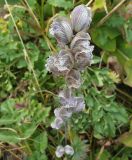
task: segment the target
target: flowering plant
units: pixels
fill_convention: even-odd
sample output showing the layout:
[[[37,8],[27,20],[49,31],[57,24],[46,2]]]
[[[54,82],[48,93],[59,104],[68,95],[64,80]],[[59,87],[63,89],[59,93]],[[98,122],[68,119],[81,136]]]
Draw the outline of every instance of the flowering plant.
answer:
[[[93,57],[92,53],[94,48],[94,47],[90,45],[90,36],[87,32],[88,27],[89,27],[92,20],[91,8],[84,6],[86,5],[80,5],[76,7],[75,7],[71,13],[70,18],[64,17],[58,17],[54,19],[50,29],[50,33],[55,37],[61,50],[58,54],[51,56],[47,59],[47,62],[46,67],[49,72],[52,72],[53,75],[58,76],[64,76],[66,83],[67,87],[62,91],[59,94],[60,101],[61,107],[57,108],[54,110],[55,118],[54,122],[52,122],[51,127],[58,130],[59,129],[63,126],[66,125],[67,120],[71,117],[73,113],[83,111],[85,108],[85,103],[83,97],[84,96],[79,97],[75,97],[74,94],[74,89],[78,89],[81,85],[82,84],[81,73],[82,72],[84,71],[86,67],[91,65],[91,61]],[[60,146],[58,146],[55,153],[58,158],[62,157],[65,153],[68,155],[73,155],[74,153],[74,149],[69,145],[64,146],[66,147]]]

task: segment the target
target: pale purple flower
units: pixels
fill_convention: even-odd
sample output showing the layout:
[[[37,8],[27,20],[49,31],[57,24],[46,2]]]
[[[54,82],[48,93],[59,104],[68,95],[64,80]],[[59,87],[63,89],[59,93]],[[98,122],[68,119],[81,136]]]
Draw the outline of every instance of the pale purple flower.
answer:
[[[75,68],[78,68],[80,70],[86,69],[84,68],[91,65],[91,63],[93,56],[92,52],[93,52],[94,47],[90,45],[90,38],[89,34],[88,34],[84,32],[79,32],[74,38],[72,41],[70,46],[72,51],[75,63]]]
[[[62,106],[63,107],[57,108],[56,109],[55,108],[54,113],[56,117],[60,117],[64,120],[66,120],[66,119],[71,117],[72,113],[73,112],[69,112],[66,108]]]
[[[66,76],[66,80],[69,88],[79,88],[81,85],[82,81],[81,80],[81,76],[79,71],[74,69],[70,71],[69,71]]]
[[[55,19],[54,18],[52,25],[51,23],[50,34],[54,36],[59,44],[65,45],[69,43],[71,40],[73,35],[72,26],[70,21],[71,20],[64,17],[59,17]]]
[[[85,48],[87,48],[87,42],[89,46],[90,42],[88,41],[92,39],[91,38],[89,34],[85,32],[81,31],[80,33],[79,31],[73,39],[70,45],[70,47],[72,50],[79,47],[84,45]]]
[[[63,146],[58,146],[55,152],[56,156],[56,157],[61,158],[64,154],[65,150]]]
[[[83,111],[85,108],[85,103],[83,97],[75,97],[71,95],[70,90],[65,90],[61,91],[59,95],[61,104],[64,108],[66,108],[69,113],[73,112],[71,113]]]
[[[47,60],[47,62],[45,66],[46,66],[47,70],[51,72],[55,75],[63,75],[70,71],[70,69],[71,69],[73,65],[73,61],[72,56],[69,52],[70,51],[64,50],[62,50],[59,52],[60,53],[53,56],[50,56]]]
[[[54,122],[51,123],[51,127],[58,130],[59,129],[61,128],[64,122],[62,119],[63,118],[57,117],[56,117],[54,121]]]
[[[67,155],[71,155],[71,157],[74,153],[74,151],[73,147],[69,146],[71,145],[66,145],[64,148],[65,152]]]
[[[86,5],[80,5],[76,7],[75,7],[71,13],[71,20],[74,31],[78,32],[84,30],[86,31],[90,25],[90,24],[92,20],[92,13],[90,8],[85,6]]]
[[[89,49],[83,49],[75,53],[75,60],[76,64],[75,62],[75,67],[79,69],[80,70],[82,70],[86,68],[84,67],[90,66],[93,58],[92,50],[93,52],[93,46],[89,46]]]

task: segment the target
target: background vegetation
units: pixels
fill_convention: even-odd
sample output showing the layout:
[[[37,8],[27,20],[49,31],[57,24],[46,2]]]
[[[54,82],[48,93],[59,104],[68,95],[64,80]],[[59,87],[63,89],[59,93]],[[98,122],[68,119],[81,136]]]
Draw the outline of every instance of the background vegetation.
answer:
[[[58,15],[64,15],[69,14],[74,7],[79,4],[86,4],[92,7],[93,19],[89,32],[92,38],[92,42],[95,47],[94,53],[94,58],[91,67],[86,70],[83,77],[84,83],[81,88],[81,92],[85,95],[86,108],[85,112],[73,116],[70,122],[70,126],[68,130],[68,140],[74,148],[75,152],[74,157],[65,157],[65,159],[78,160],[127,160],[132,159],[132,107],[132,28],[132,2],[128,0],[68,0],[0,0],[0,88],[0,156],[1,160],[48,160],[50,159],[57,160],[54,153],[57,145],[64,141],[64,132],[51,129],[50,124],[54,117],[53,110],[59,105],[57,97],[58,89],[64,86],[63,79],[54,77],[45,70],[45,63],[48,56],[58,51],[57,43],[49,34],[49,28],[53,18]]]

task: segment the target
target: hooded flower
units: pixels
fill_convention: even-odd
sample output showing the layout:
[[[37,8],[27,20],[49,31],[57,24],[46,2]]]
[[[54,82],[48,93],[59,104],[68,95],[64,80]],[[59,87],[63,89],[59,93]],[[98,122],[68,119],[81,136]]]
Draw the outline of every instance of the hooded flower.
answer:
[[[83,49],[77,52],[76,51],[75,58],[75,62],[76,62],[75,66],[80,70],[84,70],[85,68],[86,67],[91,65],[91,62],[93,57],[92,50],[93,52],[93,47],[91,46],[89,46],[89,49]]]
[[[70,52],[66,50],[61,50],[58,55],[57,53],[55,56],[50,56],[47,60],[46,66],[47,70],[51,72],[55,75],[63,75],[70,71],[71,67],[72,69],[73,64],[72,60],[71,53],[68,53]]]
[[[72,26],[70,21],[71,20],[64,17],[59,17],[55,19],[54,20],[52,24],[51,23],[50,34],[54,36],[59,44],[65,45],[69,43],[71,40],[73,35]]]
[[[79,88],[81,85],[82,81],[81,80],[81,76],[79,71],[74,69],[73,69],[67,73],[66,78],[67,83],[69,88]]]
[[[69,92],[69,95],[68,92],[67,94],[68,90],[63,90],[65,91],[61,91],[59,95],[60,99],[61,105],[63,105],[64,108],[68,110],[67,111],[70,115],[71,111],[72,113],[77,112],[83,111],[85,108],[85,103],[83,97],[76,97],[72,96]],[[69,91],[70,93],[70,90]]]
[[[70,47],[72,50],[78,48],[78,46],[81,47],[85,47],[86,49],[87,45],[86,46],[87,43],[90,44],[89,40],[91,40],[91,38],[89,34],[85,32],[81,31],[80,33],[79,31],[73,39],[70,45]]]
[[[55,152],[56,156],[56,157],[61,158],[64,154],[65,151],[63,146],[58,146]]]
[[[71,13],[71,18],[72,26],[75,32],[78,32],[83,30],[87,30],[88,26],[89,27],[92,20],[92,15],[91,10],[90,8],[85,6],[86,5],[80,5],[76,7],[75,7]]]
[[[75,68],[79,68],[77,69],[82,70],[87,66],[91,65],[91,61],[93,57],[92,53],[94,48],[95,47],[91,46],[89,41],[90,39],[90,35],[87,33],[83,32],[79,32],[74,38],[72,41],[70,46],[72,51],[75,62]]]

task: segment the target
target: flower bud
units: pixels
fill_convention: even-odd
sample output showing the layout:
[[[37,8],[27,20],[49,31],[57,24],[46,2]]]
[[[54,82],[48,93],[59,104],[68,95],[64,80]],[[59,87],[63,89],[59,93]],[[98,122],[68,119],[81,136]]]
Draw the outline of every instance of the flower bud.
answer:
[[[74,153],[74,149],[69,145],[66,145],[64,148],[65,152],[67,155],[71,155],[71,157]]]
[[[54,36],[59,44],[65,45],[69,43],[71,40],[73,35],[72,26],[70,20],[66,18],[62,17],[59,17],[55,19],[51,25],[50,32],[50,34]]]
[[[58,146],[55,152],[56,156],[56,157],[61,158],[64,154],[65,151],[63,146]]]
[[[88,27],[89,27],[92,20],[92,15],[91,10],[90,8],[85,6],[86,5],[80,5],[76,7],[75,7],[72,12],[71,15],[71,19],[73,30],[76,32],[82,31],[82,30],[86,31]]]

